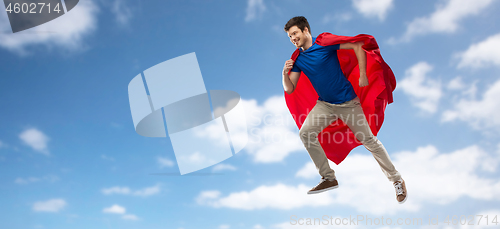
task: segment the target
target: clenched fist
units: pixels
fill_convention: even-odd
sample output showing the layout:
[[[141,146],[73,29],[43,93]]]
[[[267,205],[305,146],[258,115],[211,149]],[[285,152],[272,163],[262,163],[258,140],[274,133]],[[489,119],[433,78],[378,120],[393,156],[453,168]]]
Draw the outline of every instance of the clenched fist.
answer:
[[[290,59],[286,61],[283,69],[283,72],[288,73],[289,70],[292,69],[294,62],[292,59]]]

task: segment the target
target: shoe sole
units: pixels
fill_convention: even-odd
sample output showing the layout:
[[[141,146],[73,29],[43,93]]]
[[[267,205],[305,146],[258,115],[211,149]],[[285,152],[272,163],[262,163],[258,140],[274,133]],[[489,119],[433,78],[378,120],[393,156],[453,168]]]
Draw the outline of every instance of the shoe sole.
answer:
[[[308,191],[307,195],[308,194],[315,194],[327,191],[338,188],[339,185],[335,185],[337,186],[334,186],[327,188],[319,190],[313,191]]]
[[[406,199],[407,201],[408,196],[407,192],[405,198],[403,201],[397,203],[401,204],[405,203]]]

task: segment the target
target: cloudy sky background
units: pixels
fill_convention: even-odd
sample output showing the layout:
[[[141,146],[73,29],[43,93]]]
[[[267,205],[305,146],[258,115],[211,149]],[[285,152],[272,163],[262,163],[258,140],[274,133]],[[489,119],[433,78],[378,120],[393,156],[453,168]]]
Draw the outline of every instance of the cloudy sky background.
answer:
[[[362,216],[374,218],[409,219],[420,218],[424,223],[413,228],[495,228],[493,218],[500,215],[500,47],[499,2],[492,0],[395,1],[391,0],[313,1],[294,0],[202,1],[182,1],[82,0],[75,8],[60,18],[28,30],[12,34],[6,13],[0,13],[0,176],[1,228],[212,228],[219,229],[242,228],[332,228],[332,226],[296,226],[290,218],[320,218],[324,215],[343,218]],[[382,55],[395,73],[398,85],[394,94],[394,103],[387,106],[385,123],[378,135],[407,184],[409,198],[404,205],[397,204],[393,186],[385,177],[369,152],[362,146],[354,149],[343,163],[334,166],[340,185],[336,190],[316,195],[306,195],[307,190],[316,185],[320,178],[298,137],[298,131],[285,105],[281,80],[281,68],[294,50],[282,28],[289,18],[299,15],[307,16],[314,37],[324,31],[342,35],[371,34],[378,40]],[[127,85],[134,76],[155,64],[195,51],[207,90],[231,90],[239,93],[246,111],[250,142],[242,152],[218,164],[190,175],[180,176],[169,138],[146,138],[135,133],[128,102]],[[446,225],[445,217],[475,215],[471,226]],[[362,221],[351,228],[401,228],[407,226],[395,225],[368,226]],[[439,216],[439,226],[428,226],[428,220]],[[489,227],[484,218],[478,225],[479,215],[489,216]]]

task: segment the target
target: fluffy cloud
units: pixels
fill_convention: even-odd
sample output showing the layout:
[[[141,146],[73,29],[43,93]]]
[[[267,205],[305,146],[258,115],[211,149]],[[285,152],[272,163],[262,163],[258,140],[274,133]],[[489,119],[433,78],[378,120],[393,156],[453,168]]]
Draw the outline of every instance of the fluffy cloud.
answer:
[[[42,132],[35,128],[31,128],[22,132],[19,136],[20,139],[26,144],[38,152],[48,156],[50,154],[47,148],[47,144],[50,139]]]
[[[462,79],[461,77],[457,77],[453,79],[448,83],[447,88],[450,90],[461,90],[465,88],[465,84]]]
[[[33,205],[32,209],[37,212],[58,212],[64,208],[67,204],[65,200],[63,199],[49,199],[51,200],[35,202]]]
[[[240,128],[237,126],[231,132],[231,140],[234,146],[236,141],[241,141],[237,144],[242,145],[246,142],[244,150],[253,157],[253,161],[259,163],[270,163],[283,161],[290,153],[305,149],[298,135],[298,129],[287,107],[283,96],[273,96],[264,101],[263,105],[259,105],[256,100],[250,100],[240,99],[240,105],[245,111],[246,122],[241,122],[242,125],[246,125],[246,128]],[[208,125],[205,129],[197,134],[202,137],[208,138],[212,142],[221,144],[228,140],[225,132],[215,131],[211,128],[218,128],[213,125]],[[191,161],[199,161],[206,160],[200,153],[191,155]],[[244,137],[248,134],[248,140]],[[243,131],[247,131],[246,135]]]
[[[54,182],[60,179],[56,176],[52,175],[46,175],[48,176],[40,177],[41,178],[37,177],[19,178],[16,178],[15,183],[23,185],[38,182],[45,181],[50,182]]]
[[[388,11],[393,7],[393,0],[353,0],[352,2],[355,9],[364,16],[368,18],[377,18],[381,21],[383,21],[384,20],[386,16]]]
[[[133,221],[140,220],[138,219],[140,218],[133,214],[126,214],[126,208],[117,204],[115,204],[111,206],[102,210],[103,213],[115,214],[122,215],[121,218],[125,220],[129,220]]]
[[[121,218],[124,220],[129,220],[133,221],[140,220],[138,219],[140,218],[133,214],[124,214],[127,213],[127,209],[117,204],[114,204],[110,207],[109,207],[102,209],[103,214],[104,213],[121,215]]]
[[[237,168],[229,164],[225,164],[222,163],[215,165],[212,170],[214,172],[227,170],[232,171],[237,170]]]
[[[157,157],[157,163],[159,164],[160,168],[169,167],[170,167],[174,166],[174,162],[171,160],[167,158],[161,157]]]
[[[25,55],[29,54],[28,47],[34,45],[43,45],[50,48],[55,47],[62,48],[66,50],[72,51],[84,49],[83,38],[96,30],[97,24],[97,18],[98,6],[91,0],[86,1],[80,1],[76,7],[62,16],[41,25],[22,31],[13,34],[6,13],[0,14],[0,29],[0,46],[10,51],[20,55]]]
[[[281,162],[292,152],[298,152],[305,149],[298,135],[298,129],[287,107],[283,96],[274,96],[267,99],[262,105],[258,105],[255,100],[242,100],[248,115],[247,120],[248,125],[249,141],[245,149],[253,158],[255,162],[264,163]]]
[[[123,218],[121,219],[134,221],[139,220],[139,217],[135,216],[137,215],[131,214],[126,214],[121,217]]]
[[[103,213],[121,214],[124,214],[126,212],[126,208],[125,208],[119,205],[115,204],[110,207],[106,208],[103,209]]]
[[[456,57],[460,59],[458,66],[458,68],[463,68],[467,67],[474,68],[478,68],[485,67],[493,65],[496,66],[500,66],[500,33],[495,35],[491,36],[480,42],[471,45],[467,50],[456,55]]]
[[[248,22],[255,20],[260,17],[261,17],[264,11],[266,11],[266,7],[264,4],[263,0],[248,0],[248,4],[247,4],[245,21]]]
[[[161,189],[159,184],[157,184],[157,185],[149,187],[144,188],[139,190],[133,191],[130,188],[126,187],[121,187],[117,186],[109,188],[102,189],[101,192],[106,195],[118,194],[127,195],[140,196],[144,197],[154,195],[159,193]]]
[[[393,38],[390,42],[396,42],[401,41],[406,43],[418,35],[423,35],[431,33],[451,33],[456,31],[459,27],[460,21],[469,16],[476,15],[489,6],[494,0],[479,0],[475,1],[463,0],[449,0],[444,4],[439,4],[434,12],[428,16],[416,18],[408,24],[405,34],[398,40]]]
[[[114,0],[112,4],[111,10],[115,16],[115,19],[120,26],[127,26],[129,22],[133,15],[132,16],[132,11],[130,7],[123,1],[125,0]]]
[[[474,145],[449,153],[440,153],[436,147],[430,146],[420,147],[414,151],[407,151],[391,154],[392,160],[406,182],[409,197],[405,204],[399,205],[396,200],[394,188],[381,171],[372,155],[351,154],[341,165],[331,165],[334,170],[339,181],[339,189],[315,195],[307,195],[306,192],[316,183],[294,185],[278,184],[269,186],[263,185],[249,191],[234,192],[224,196],[221,192],[214,190],[201,192],[196,199],[198,204],[219,208],[230,208],[246,210],[251,210],[268,208],[275,209],[292,209],[304,207],[318,207],[336,205],[343,205],[353,207],[358,211],[377,215],[384,214],[394,214],[401,211],[415,212],[421,209],[424,204],[435,204],[442,205],[451,203],[462,197],[467,197],[478,200],[500,201],[500,180],[484,174],[496,172],[499,164],[500,150],[494,155],[489,154],[479,147]],[[315,182],[319,181],[319,175],[310,161],[295,175],[304,178],[313,178]]]
[[[304,195],[311,188],[302,184],[297,186],[293,186],[282,184],[275,184],[277,185],[269,186],[264,185],[258,187],[253,190],[232,193],[225,197],[220,197],[221,193],[217,191],[207,191],[201,192],[197,198],[197,203],[210,206],[217,208],[223,207],[247,210],[251,210],[268,208],[283,209],[287,210],[297,208],[308,206],[326,206],[333,203],[333,199],[330,195],[325,196],[315,195]]]
[[[431,113],[435,113],[437,109],[437,106],[442,95],[441,86],[439,81],[430,78],[426,75],[432,70],[432,66],[425,62],[419,62],[411,67],[405,71],[405,78],[398,83],[398,88],[403,90],[403,92],[409,96],[414,106],[419,108],[426,112]]]
[[[482,130],[497,129],[500,124],[500,116],[498,115],[500,111],[500,101],[497,99],[500,98],[500,81],[499,79],[486,90],[482,96],[482,99],[468,98],[463,98],[458,101],[453,103],[453,108],[442,113],[442,121],[447,122],[457,120],[465,121],[475,129]]]

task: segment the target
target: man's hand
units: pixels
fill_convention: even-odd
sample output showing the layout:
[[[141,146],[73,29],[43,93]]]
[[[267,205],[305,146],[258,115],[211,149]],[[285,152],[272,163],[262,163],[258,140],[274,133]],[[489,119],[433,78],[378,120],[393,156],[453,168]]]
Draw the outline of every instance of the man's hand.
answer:
[[[294,60],[290,59],[285,62],[285,63],[282,74],[283,76],[283,81],[282,79],[284,90],[285,90],[287,94],[291,94],[294,91],[300,77],[300,72],[290,72],[290,74],[288,74],[289,70],[293,68]]]
[[[366,54],[362,47],[364,43],[363,42],[359,42],[351,43],[347,42],[349,43],[344,43],[340,44],[339,49],[353,49],[358,61],[359,70],[360,72],[359,83],[359,87],[364,87],[368,85],[369,84],[368,79],[366,73]]]
[[[364,87],[368,85],[369,84],[368,79],[366,75],[367,74],[361,74],[359,80],[359,87]]]
[[[283,69],[283,72],[288,74],[288,71],[293,68],[294,61],[291,59],[290,59],[286,61]]]

